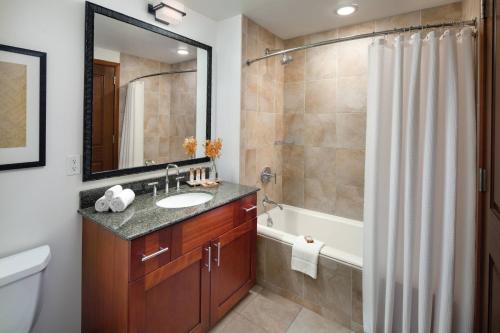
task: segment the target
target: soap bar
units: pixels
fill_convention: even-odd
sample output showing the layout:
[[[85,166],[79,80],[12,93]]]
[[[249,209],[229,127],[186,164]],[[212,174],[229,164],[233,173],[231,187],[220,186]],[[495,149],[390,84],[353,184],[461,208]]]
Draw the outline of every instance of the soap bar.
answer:
[[[305,239],[307,243],[314,243],[314,239],[310,236],[304,236],[304,240]]]

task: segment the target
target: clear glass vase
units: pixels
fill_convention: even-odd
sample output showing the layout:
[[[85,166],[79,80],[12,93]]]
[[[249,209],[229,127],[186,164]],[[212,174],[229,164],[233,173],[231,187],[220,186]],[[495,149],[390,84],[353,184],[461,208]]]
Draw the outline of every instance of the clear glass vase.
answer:
[[[215,161],[215,158],[211,158],[211,164],[209,174],[209,180],[215,181],[215,179],[216,181],[218,176],[217,173],[217,169]]]

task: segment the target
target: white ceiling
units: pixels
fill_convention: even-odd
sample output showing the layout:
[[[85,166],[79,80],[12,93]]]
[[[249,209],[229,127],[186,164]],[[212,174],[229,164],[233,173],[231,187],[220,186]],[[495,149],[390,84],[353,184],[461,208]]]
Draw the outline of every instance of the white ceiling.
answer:
[[[287,39],[312,33],[386,17],[441,5],[448,3],[456,2],[456,0],[336,0],[179,0],[188,7],[215,20],[222,20],[239,14],[243,14],[283,39]],[[340,3],[354,3],[359,5],[359,10],[350,17],[339,17],[334,13]]]
[[[94,40],[94,45],[103,48],[140,57],[154,60],[170,64],[181,62],[197,58],[197,48],[168,37],[101,15],[97,14],[95,17]],[[179,48],[183,48],[189,50],[189,55],[180,55],[176,53]]]

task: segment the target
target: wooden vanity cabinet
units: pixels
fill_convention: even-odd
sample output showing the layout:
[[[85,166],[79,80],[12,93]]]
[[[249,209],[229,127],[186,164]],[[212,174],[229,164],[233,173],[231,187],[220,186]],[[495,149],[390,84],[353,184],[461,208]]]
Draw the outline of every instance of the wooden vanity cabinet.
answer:
[[[255,282],[256,235],[256,195],[253,194],[185,221],[127,242],[90,220],[84,219],[83,230],[82,311],[82,332],[176,333],[193,332],[206,332],[246,295]],[[159,255],[148,258],[151,254],[162,251]]]
[[[212,242],[212,248],[213,260],[210,283],[211,287],[210,321],[212,326],[217,322],[233,307],[244,297],[255,282],[256,272],[255,252],[256,238],[256,219],[253,219],[222,235]]]
[[[202,247],[195,249],[136,281],[130,284],[129,320],[130,324],[129,332],[138,333],[177,332],[203,332],[209,329],[209,309],[210,273],[205,265],[207,260]]]

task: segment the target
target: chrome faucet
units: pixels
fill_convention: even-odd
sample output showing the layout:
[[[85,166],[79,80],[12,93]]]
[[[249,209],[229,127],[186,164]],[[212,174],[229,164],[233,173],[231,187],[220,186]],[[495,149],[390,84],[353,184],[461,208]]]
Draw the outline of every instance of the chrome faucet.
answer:
[[[262,204],[265,208],[266,204],[276,205],[280,210],[283,210],[283,206],[280,204],[270,199],[269,199],[267,195],[264,195],[264,197],[262,201]]]
[[[165,175],[165,193],[169,194],[169,170],[170,168],[174,168],[176,169],[177,177],[176,179],[177,179],[177,183],[179,183],[179,180],[177,178],[180,178],[179,177],[179,167],[175,164],[168,164],[166,168]]]

